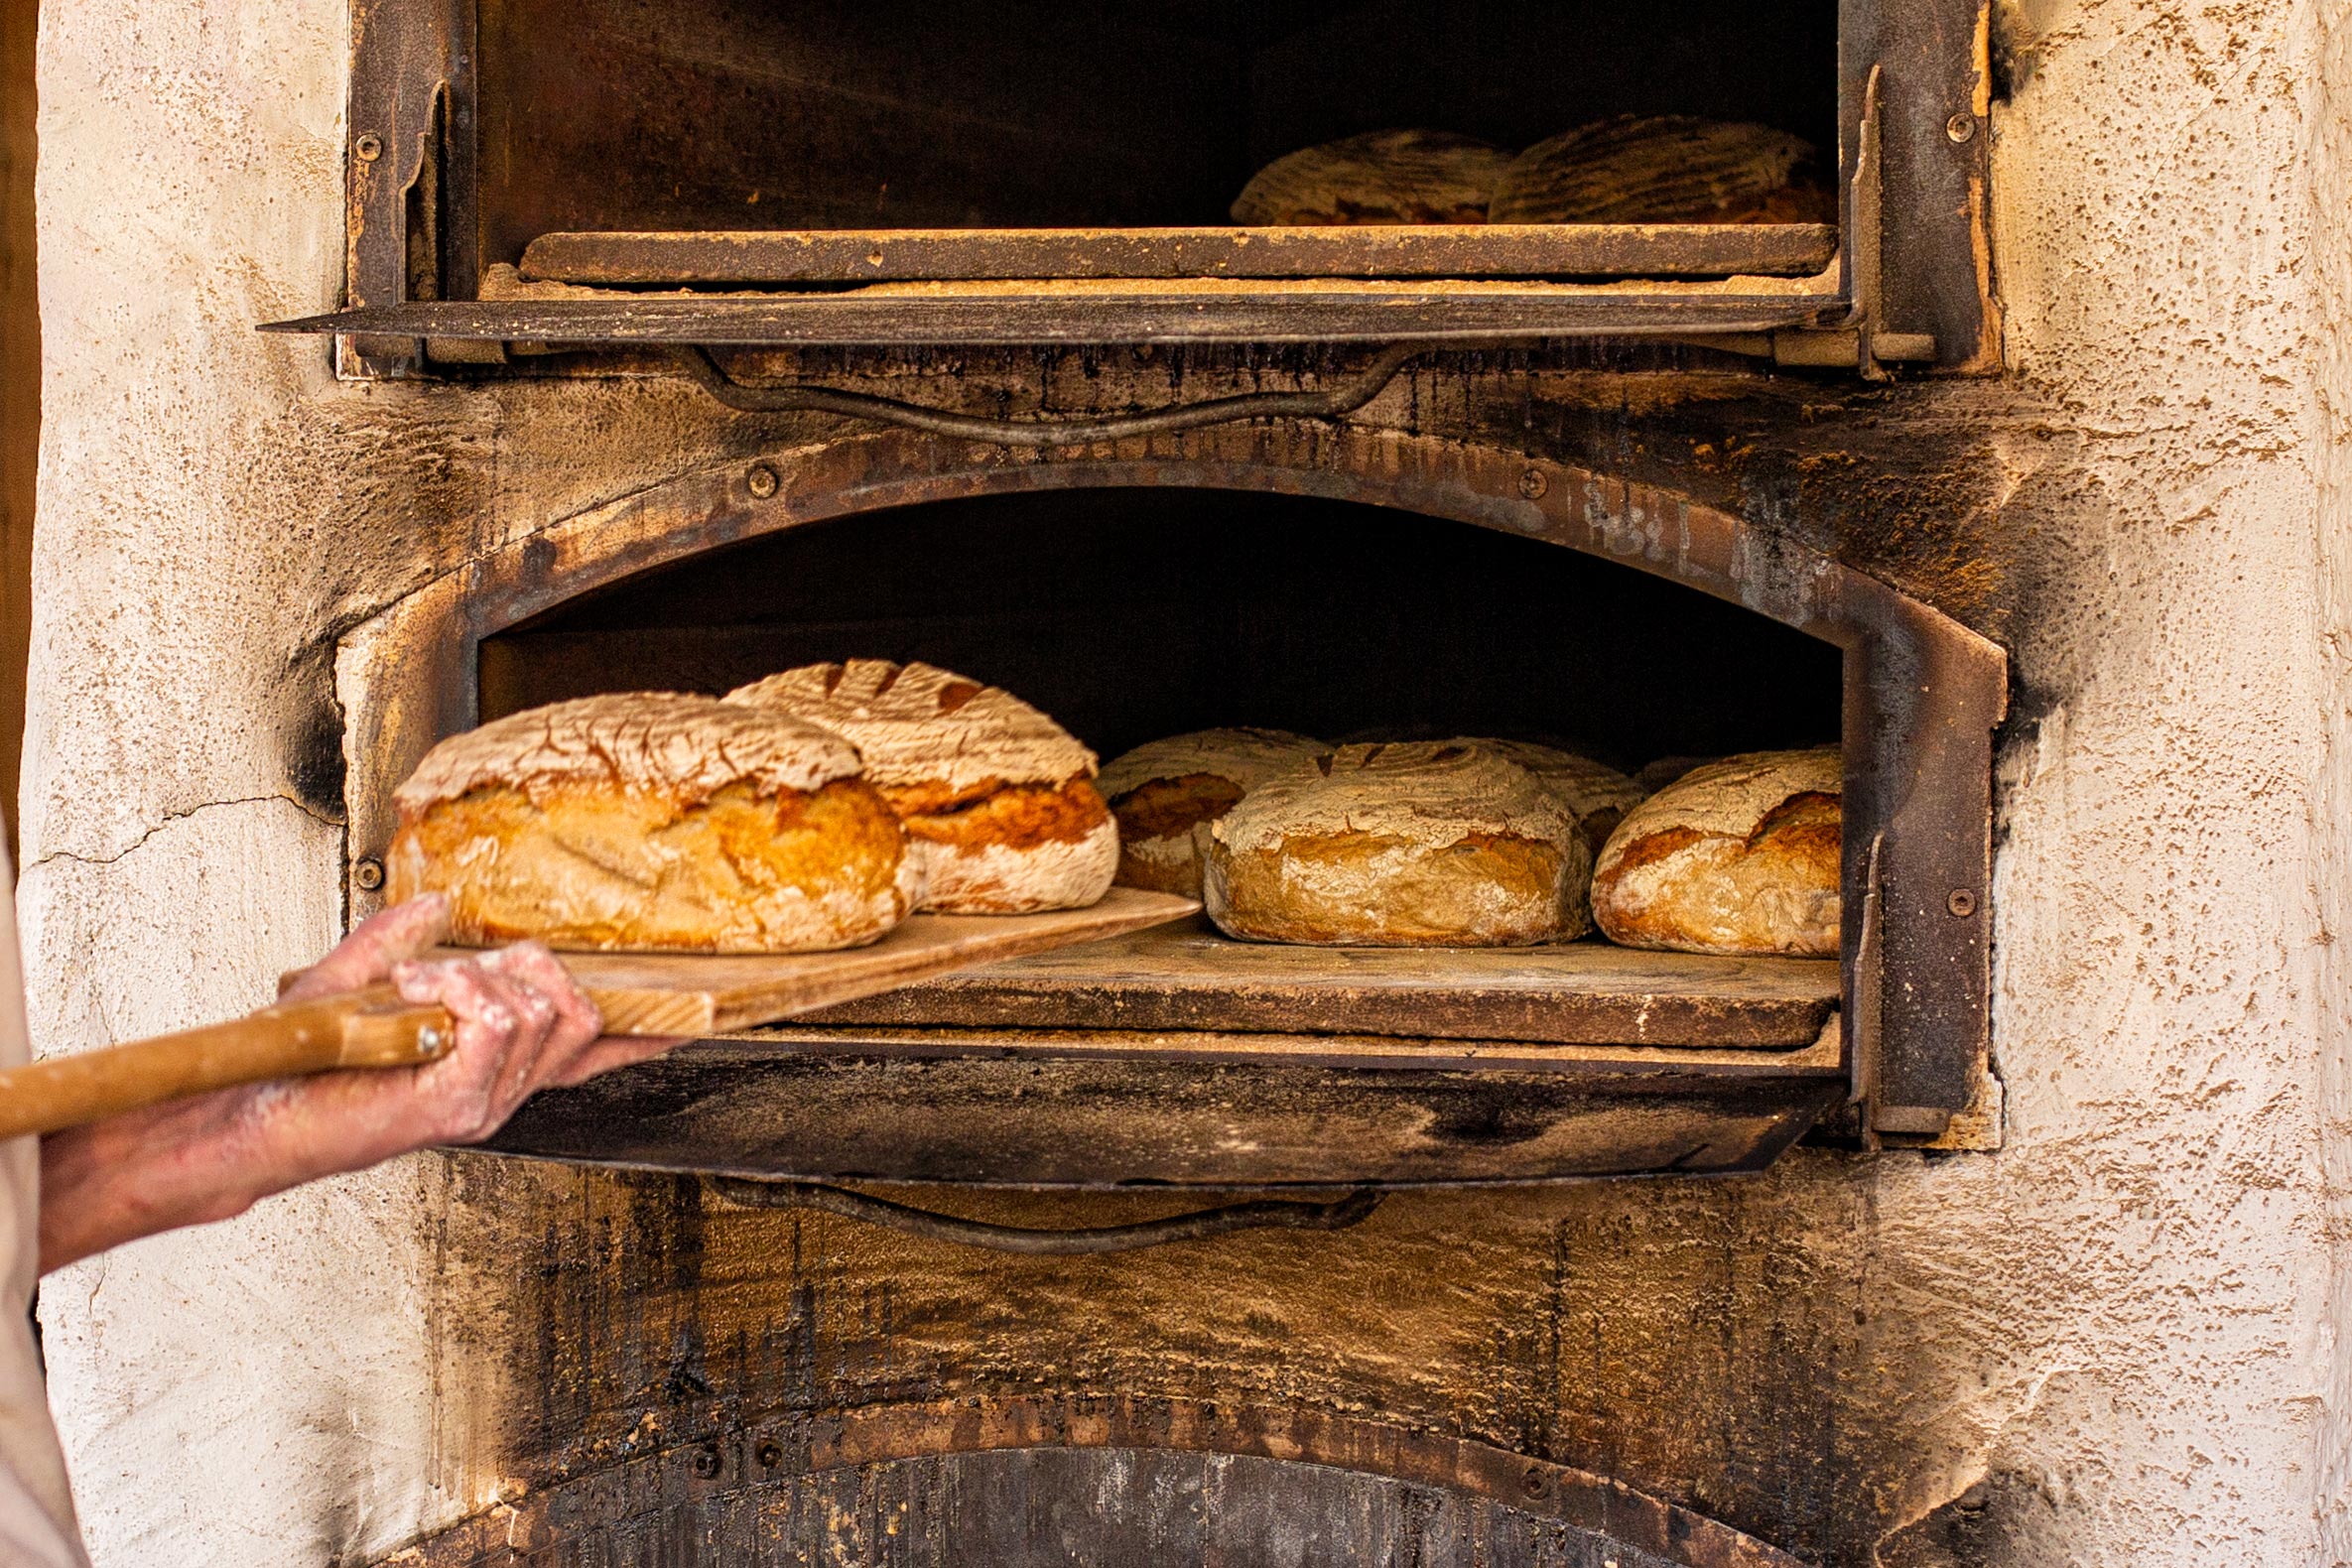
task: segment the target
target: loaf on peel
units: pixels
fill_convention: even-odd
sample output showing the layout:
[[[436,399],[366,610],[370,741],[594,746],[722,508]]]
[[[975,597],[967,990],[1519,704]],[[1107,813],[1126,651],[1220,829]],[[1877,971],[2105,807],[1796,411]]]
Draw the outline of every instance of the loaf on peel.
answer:
[[[1482,745],[1453,741],[1351,745],[1264,782],[1212,825],[1204,896],[1210,915],[1227,934],[1251,940],[1318,945],[1473,947],[1527,945],[1571,940],[1588,930],[1589,851],[1570,813],[1530,770]]]
[[[1118,884],[1200,898],[1210,826],[1264,780],[1310,761],[1331,749],[1318,740],[1279,729],[1225,727],[1171,736],[1134,748],[1105,766],[1097,782],[1117,820],[1120,842]]]
[[[1837,748],[1741,754],[1694,769],[1635,807],[1616,829],[1600,854],[1592,892],[1595,916],[1605,936],[1626,946],[1712,954],[1833,956],[1839,951],[1842,774]]]
[[[440,743],[394,795],[400,823],[387,858],[388,884],[396,900],[438,889],[451,897],[453,941],[482,946],[530,937],[570,950],[748,954],[831,950],[873,942],[901,920],[913,903],[917,874],[890,807],[860,776],[855,749],[818,726],[703,697],[619,693],[521,712]]]
[[[1108,891],[1118,862],[1118,831],[1094,782],[1096,756],[1042,712],[1000,690],[927,664],[854,660],[788,670],[729,693],[725,702],[789,716],[820,725],[852,743],[863,760],[864,775],[896,813],[921,863],[924,887],[917,907],[945,913],[1023,913],[1093,905]]]

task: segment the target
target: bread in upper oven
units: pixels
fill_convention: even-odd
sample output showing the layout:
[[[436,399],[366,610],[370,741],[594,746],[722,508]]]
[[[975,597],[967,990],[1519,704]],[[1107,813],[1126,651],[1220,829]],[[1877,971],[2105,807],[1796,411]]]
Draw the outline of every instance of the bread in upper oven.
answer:
[[[1589,852],[1568,809],[1532,772],[1485,745],[1450,741],[1351,745],[1265,781],[1212,825],[1204,899],[1215,922],[1230,935],[1253,940],[1320,945],[1470,947],[1526,945],[1571,940],[1588,930]]]
[[[862,779],[854,748],[817,725],[705,697],[617,693],[518,713],[441,742],[394,794],[400,824],[386,861],[391,896],[398,899],[437,889],[451,897],[453,940],[477,946],[532,937],[564,950],[736,953],[818,952],[864,944],[884,935],[909,911],[918,886],[903,834],[884,799]]]
[[[898,815],[922,862],[925,887],[918,907],[945,913],[1022,913],[1092,905],[1108,890],[1118,863],[1117,827],[1094,783],[1096,756],[1043,713],[1003,691],[927,664],[854,659],[785,671],[729,693],[725,701],[792,715],[838,733],[857,747],[868,779]]]
[[[1240,802],[1250,789],[1285,770],[1308,762],[1330,749],[1318,740],[1284,730],[1252,727],[1222,727],[1171,736],[1133,748],[1106,765],[1097,782],[1117,820],[1121,842],[1117,883],[1199,898],[1210,824]]]
[[[1470,742],[1490,747],[1525,767],[1557,795],[1576,820],[1589,849],[1596,855],[1624,815],[1644,797],[1645,792],[1636,781],[1618,770],[1579,754],[1532,742],[1509,739],[1483,739]]]
[[[1842,775],[1839,750],[1830,748],[1742,754],[1696,768],[1638,805],[1620,823],[1600,854],[1592,895],[1596,920],[1609,939],[1627,946],[1713,954],[1834,956],[1839,950]]]
[[[1520,154],[1497,185],[1489,216],[1496,223],[1827,223],[1837,221],[1835,195],[1821,177],[1819,154],[1805,139],[1772,127],[1676,115],[1625,116],[1582,126],[1539,143]]]
[[[1235,222],[1246,225],[1312,225],[1484,223],[1489,199],[1511,161],[1509,152],[1472,137],[1428,129],[1394,129],[1362,134],[1290,153],[1265,166],[1248,182],[1230,209]]]

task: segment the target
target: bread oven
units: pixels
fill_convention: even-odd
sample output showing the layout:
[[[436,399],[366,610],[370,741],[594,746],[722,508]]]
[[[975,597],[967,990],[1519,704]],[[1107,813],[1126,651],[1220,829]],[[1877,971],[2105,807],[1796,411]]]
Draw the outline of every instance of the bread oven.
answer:
[[[1249,722],[1320,734],[1494,734],[1563,740],[1616,763],[1834,742],[1843,762],[1842,930],[1836,959],[1723,959],[1579,943],[1529,950],[1335,950],[1237,943],[1199,925],[1018,962],[721,1040],[531,1105],[496,1140],[498,1152],[635,1173],[668,1204],[826,1209],[1022,1251],[1080,1251],[1263,1225],[1346,1227],[1396,1188],[1761,1170],[1806,1134],[1846,1146],[1981,1147],[1987,1133],[1992,737],[2008,693],[2002,650],[1905,587],[1940,570],[1932,543],[1867,546],[1814,523],[1815,480],[1757,491],[1731,452],[1777,445],[1900,376],[1990,369],[1994,318],[1983,229],[1984,17],[1966,0],[1802,0],[1689,7],[1668,26],[1615,5],[1166,4],[1083,17],[1052,7],[391,0],[354,9],[346,308],[278,327],[331,335],[346,378],[410,382],[420,398],[533,378],[712,399],[731,434],[690,457],[643,450],[642,483],[466,559],[346,632],[337,654],[351,909],[381,897],[392,788],[436,739],[521,707],[604,690],[722,690],[792,664],[863,655],[938,662],[1028,697],[1105,755],[1182,729]],[[1420,1488],[1456,1511],[1445,1561],[1549,1529],[1541,1561],[1780,1562],[1764,1544],[1586,1473],[1484,1442],[1404,1441],[1382,1423],[1068,1390],[972,1404],[795,1405],[748,1361],[675,1424],[616,1395],[512,1459],[533,1501],[438,1539],[428,1561],[505,1561],[590,1539],[617,1561],[734,1561],[750,1515],[820,1474],[862,1499],[995,1487],[1035,1499],[1224,1493],[1212,1518],[1359,1507],[1350,1487]],[[1819,208],[1653,221],[1234,222],[1226,204],[1271,156],[1399,124],[1435,124],[1509,150],[1622,114],[1757,121],[1817,148]],[[942,1214],[985,1189],[1158,1191],[1196,1188],[1209,1209],[1057,1235]],[[760,1515],[795,1551],[840,1530]],[[889,1201],[840,1183],[918,1184]],[[659,1440],[621,1440],[635,1408]]]

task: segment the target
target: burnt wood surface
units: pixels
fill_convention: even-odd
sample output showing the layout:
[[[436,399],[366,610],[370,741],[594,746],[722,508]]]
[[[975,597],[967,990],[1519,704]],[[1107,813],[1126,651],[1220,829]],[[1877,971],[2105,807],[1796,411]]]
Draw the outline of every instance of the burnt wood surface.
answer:
[[[753,1423],[597,1470],[442,1532],[401,1559],[422,1568],[520,1568],[538,1563],[622,1568],[747,1568],[820,1563],[846,1568],[1046,1568],[1078,1563],[1112,1568],[1337,1568],[1391,1564],[1428,1568],[1801,1568],[1795,1558],[1717,1522],[1588,1472],[1458,1439],[1300,1409],[1225,1411],[1180,1400],[1027,1397],[878,1407]]]
[[[1079,1029],[1266,1031],[1648,1046],[1800,1047],[1816,1038],[1838,998],[1838,966],[1829,960],[1736,959],[1640,952],[1596,941],[1529,949],[1421,949],[1318,948],[1233,941],[1197,916],[1190,921],[930,980],[800,1017],[799,1022]]]
[[[485,1147],[498,1152],[655,1169],[766,1176],[1103,1188],[1138,1183],[1215,1187],[1538,1181],[1649,1171],[1718,1172],[1762,1168],[1845,1093],[1836,1063],[1764,1076],[1713,1078],[1660,1066],[1639,1074],[1352,1070],[1318,1065],[1226,1065],[1168,1061],[861,1057],[848,1040],[822,1054],[718,1041],[531,1100]]]
[[[558,232],[538,236],[525,250],[520,269],[524,278],[585,285],[719,285],[746,287],[797,283],[1013,279],[1576,277],[1602,275],[1644,277],[1803,276],[1820,272],[1836,254],[1836,229],[1824,224],[1603,224],[1598,223],[1122,229]]]

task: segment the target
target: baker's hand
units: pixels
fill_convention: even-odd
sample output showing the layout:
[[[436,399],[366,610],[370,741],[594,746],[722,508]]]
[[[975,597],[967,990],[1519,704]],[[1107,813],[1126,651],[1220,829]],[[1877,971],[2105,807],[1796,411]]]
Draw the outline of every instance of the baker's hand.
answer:
[[[413,1067],[343,1071],[225,1090],[117,1116],[44,1137],[40,1250],[44,1271],[140,1236],[233,1216],[261,1197],[322,1176],[355,1170],[421,1147],[485,1140],[540,1088],[577,1084],[603,1071],[660,1054],[680,1042],[664,1037],[602,1037],[597,1011],[545,947],[529,943],[462,959],[423,961],[416,957],[447,933],[447,901],[431,894],[373,916],[289,989],[284,1000],[351,991],[389,980],[409,1002],[440,1002],[457,1020],[456,1045],[439,1060]]]
[[[315,1149],[321,1169],[354,1169],[427,1144],[477,1142],[490,1137],[537,1089],[577,1084],[603,1071],[663,1053],[679,1041],[644,1037],[602,1037],[598,1012],[547,948],[531,942],[460,959],[419,961],[415,956],[439,942],[447,930],[447,901],[436,893],[384,911],[365,923],[285,993],[289,1000],[355,990],[389,979],[406,1001],[444,1005],[457,1022],[455,1046],[444,1058],[413,1068],[335,1074],[274,1086],[319,1137],[332,1136],[345,1152],[340,1162],[325,1145]]]

